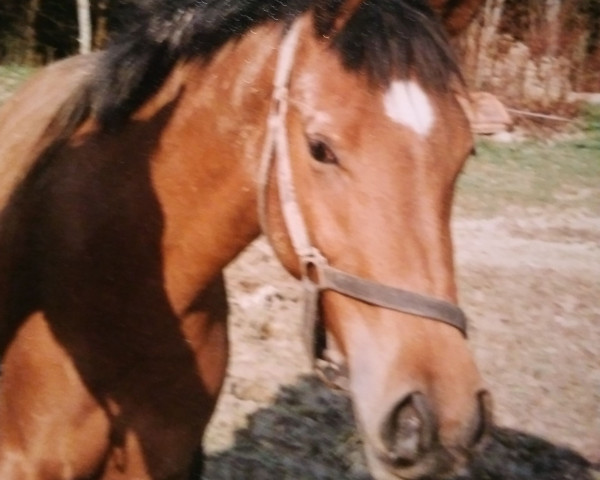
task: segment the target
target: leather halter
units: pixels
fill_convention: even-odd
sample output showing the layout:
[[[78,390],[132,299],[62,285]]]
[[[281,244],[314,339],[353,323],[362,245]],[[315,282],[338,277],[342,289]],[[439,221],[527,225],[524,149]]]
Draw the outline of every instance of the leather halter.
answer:
[[[300,32],[300,22],[296,21],[286,34],[280,46],[274,80],[274,90],[267,125],[266,136],[261,158],[258,185],[258,200],[259,216],[263,233],[267,234],[267,192],[272,168],[276,167],[278,193],[284,222],[294,250],[299,259],[301,271],[301,280],[305,290],[305,320],[306,346],[311,358],[315,358],[315,327],[318,317],[320,292],[330,290],[366,303],[392,310],[441,322],[456,328],[466,337],[467,319],[463,311],[452,303],[432,297],[385,285],[347,273],[330,266],[324,256],[312,243],[298,203],[293,180],[286,123],[289,102],[288,89]]]

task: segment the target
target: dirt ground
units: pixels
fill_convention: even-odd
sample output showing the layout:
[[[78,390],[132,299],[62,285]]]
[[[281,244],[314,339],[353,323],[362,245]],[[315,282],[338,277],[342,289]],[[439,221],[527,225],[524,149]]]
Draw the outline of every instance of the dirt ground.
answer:
[[[596,192],[597,209],[574,212],[516,209],[503,216],[486,219],[458,218],[453,223],[457,265],[462,303],[471,320],[470,339],[475,356],[495,398],[497,424],[525,431],[578,451],[593,462],[600,462],[600,198]],[[233,312],[231,326],[233,349],[229,378],[206,440],[209,459],[206,478],[213,480],[228,479],[368,479],[347,398],[327,389],[310,376],[309,363],[300,343],[301,295],[298,284],[279,267],[264,240],[258,240],[226,272]]]

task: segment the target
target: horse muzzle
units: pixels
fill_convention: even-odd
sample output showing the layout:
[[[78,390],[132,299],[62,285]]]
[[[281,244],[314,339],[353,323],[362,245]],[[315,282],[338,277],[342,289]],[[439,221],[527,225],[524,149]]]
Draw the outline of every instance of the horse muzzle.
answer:
[[[395,405],[383,419],[379,431],[379,438],[370,444],[367,439],[366,451],[367,458],[372,475],[377,480],[395,480],[399,479],[414,480],[425,477],[443,478],[455,474],[463,467],[473,452],[479,450],[485,439],[491,425],[491,397],[485,390],[476,395],[476,406],[474,414],[460,427],[450,434],[441,431],[439,420],[429,399],[422,392],[412,392]],[[451,437],[445,441],[443,437]]]

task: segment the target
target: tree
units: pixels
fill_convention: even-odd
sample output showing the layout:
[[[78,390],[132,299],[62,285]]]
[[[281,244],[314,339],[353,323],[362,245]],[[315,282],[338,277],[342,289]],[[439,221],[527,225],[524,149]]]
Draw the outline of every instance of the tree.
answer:
[[[429,0],[429,3],[434,10],[436,10],[443,20],[446,28],[451,35],[455,35],[466,28],[476,14],[485,2],[485,0]]]
[[[92,28],[91,19],[90,0],[77,0],[77,11],[78,29],[79,33],[78,37],[79,43],[79,53],[83,54],[90,53],[92,49]]]
[[[36,34],[35,23],[39,12],[40,0],[29,0],[25,13],[25,25],[23,38],[25,50],[24,60],[26,64],[32,64],[36,62]]]
[[[600,0],[486,0],[478,16],[460,40],[466,75],[473,89],[490,91],[497,94],[506,102],[514,106],[524,106],[552,111],[570,99],[574,91],[600,91],[600,77],[597,72],[600,61],[599,29],[600,19]]]

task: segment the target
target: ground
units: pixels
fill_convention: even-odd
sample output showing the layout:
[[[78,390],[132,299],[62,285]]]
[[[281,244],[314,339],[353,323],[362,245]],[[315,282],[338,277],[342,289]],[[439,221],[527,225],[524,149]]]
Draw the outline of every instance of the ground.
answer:
[[[495,420],[499,425],[524,431],[579,452],[593,462],[600,462],[600,138],[595,134],[579,134],[568,139],[550,142],[525,140],[505,145],[483,140],[460,181],[453,225],[457,268],[462,305],[471,319],[470,340],[474,353],[495,400]],[[310,375],[310,364],[301,347],[301,289],[277,264],[268,245],[261,238],[227,269],[227,277],[233,311],[231,326],[233,349],[229,378],[215,418],[205,439],[209,453],[207,479],[368,479],[347,398],[324,387]],[[583,480],[580,474],[563,473],[543,478]],[[512,475],[492,477],[513,480]]]

